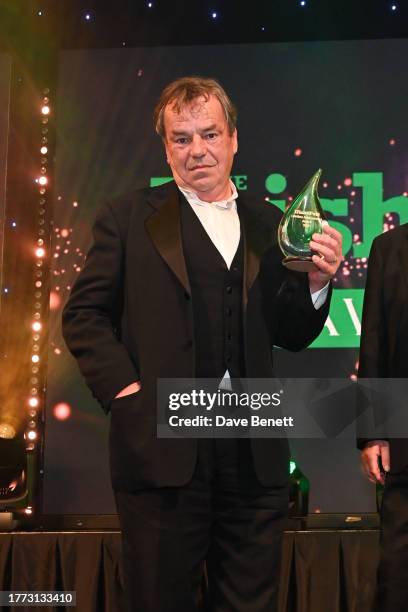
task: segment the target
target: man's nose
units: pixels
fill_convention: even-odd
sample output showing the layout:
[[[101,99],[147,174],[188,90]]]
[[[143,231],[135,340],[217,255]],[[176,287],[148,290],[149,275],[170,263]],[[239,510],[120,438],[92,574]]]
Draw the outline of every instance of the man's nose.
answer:
[[[191,146],[191,155],[194,157],[202,157],[204,156],[206,152],[205,141],[199,135],[195,135],[192,139]]]

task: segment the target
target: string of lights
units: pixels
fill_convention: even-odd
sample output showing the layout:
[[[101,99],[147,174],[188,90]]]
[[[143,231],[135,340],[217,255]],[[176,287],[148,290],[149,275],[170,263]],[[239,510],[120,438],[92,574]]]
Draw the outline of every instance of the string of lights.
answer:
[[[48,239],[46,225],[46,207],[48,203],[49,163],[49,116],[51,111],[50,104],[50,90],[47,88],[43,90],[40,112],[41,135],[38,149],[40,169],[35,181],[39,196],[38,201],[37,230],[34,247],[34,288],[33,295],[34,299],[31,326],[31,357],[30,388],[27,400],[28,410],[28,417],[24,436],[28,458],[40,452],[42,417],[44,406],[44,378],[45,365],[43,361],[44,349],[46,342],[45,326],[48,309],[46,304],[48,296],[46,270],[47,253],[46,246]],[[31,515],[34,510],[32,506],[27,506],[24,511],[26,515]]]

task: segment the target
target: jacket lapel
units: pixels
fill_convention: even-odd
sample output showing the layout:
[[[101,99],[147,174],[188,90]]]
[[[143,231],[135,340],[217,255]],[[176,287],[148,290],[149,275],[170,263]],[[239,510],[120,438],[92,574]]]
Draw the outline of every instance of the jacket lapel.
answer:
[[[181,283],[190,296],[191,292],[182,245],[179,192],[174,182],[152,191],[148,202],[154,209],[154,213],[147,218],[145,225],[151,239],[157,250]],[[260,239],[262,232],[256,217],[245,205],[240,195],[238,202],[238,210],[244,243],[244,268],[243,301],[244,308],[246,308],[249,292],[259,272],[261,247]]]
[[[248,300],[248,294],[259,272],[260,262],[260,256],[257,247],[257,234],[254,222],[250,212],[243,203],[240,195],[238,202],[238,211],[240,219],[241,229],[243,234],[244,246],[244,272],[243,295],[243,304],[245,310]]]
[[[145,225],[152,241],[161,256],[176,276],[190,296],[191,292],[182,245],[180,214],[179,192],[174,182],[162,188],[158,188],[152,191],[149,200],[150,205],[156,210],[146,221]]]
[[[406,329],[408,316],[406,306],[407,300],[406,298],[408,290],[408,230],[402,237],[401,243],[398,249],[398,259],[397,268],[395,268],[395,260],[393,265],[388,265],[388,272],[394,276],[395,280],[392,286],[393,298],[390,302],[389,311],[387,315],[388,319],[394,323],[388,326],[388,362],[392,364],[396,354],[399,336],[405,337],[405,332],[401,333],[401,329]]]

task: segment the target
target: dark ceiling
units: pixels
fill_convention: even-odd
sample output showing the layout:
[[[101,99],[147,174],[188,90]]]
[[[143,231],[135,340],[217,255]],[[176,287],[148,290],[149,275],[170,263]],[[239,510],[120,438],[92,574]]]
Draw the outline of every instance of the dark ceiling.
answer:
[[[0,0],[0,46],[21,56],[30,56],[45,49],[52,52],[59,48],[107,47],[159,45],[229,43],[376,38],[399,38],[408,36],[408,0],[302,0],[286,0],[144,0]]]

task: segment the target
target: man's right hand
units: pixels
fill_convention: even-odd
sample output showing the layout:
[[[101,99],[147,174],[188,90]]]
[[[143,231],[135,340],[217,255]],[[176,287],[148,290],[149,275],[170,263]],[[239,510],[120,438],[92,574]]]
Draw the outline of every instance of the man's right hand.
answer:
[[[114,399],[115,399],[138,392],[141,388],[141,386],[140,382],[134,382],[129,385],[123,389],[116,395]]]
[[[384,484],[385,480],[384,476],[384,472],[380,470],[379,459],[381,459],[382,466],[385,472],[389,472],[390,468],[390,463],[389,442],[382,440],[374,440],[367,443],[365,447],[361,452],[361,463],[363,471],[371,482]]]

